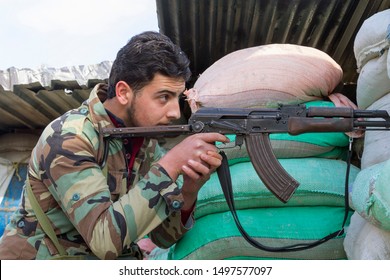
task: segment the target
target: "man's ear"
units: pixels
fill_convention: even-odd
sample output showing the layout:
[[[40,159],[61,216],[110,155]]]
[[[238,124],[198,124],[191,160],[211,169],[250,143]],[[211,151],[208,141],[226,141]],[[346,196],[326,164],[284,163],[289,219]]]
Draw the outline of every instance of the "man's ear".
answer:
[[[118,81],[115,88],[117,100],[123,105],[125,105],[132,101],[131,100],[133,95],[132,89],[130,87],[127,83],[123,81]]]

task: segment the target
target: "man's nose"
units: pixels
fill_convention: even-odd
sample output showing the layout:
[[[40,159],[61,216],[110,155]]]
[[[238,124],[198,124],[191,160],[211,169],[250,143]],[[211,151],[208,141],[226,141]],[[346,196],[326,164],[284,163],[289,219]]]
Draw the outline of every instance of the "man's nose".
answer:
[[[169,107],[167,113],[167,117],[172,120],[173,119],[179,119],[181,115],[180,108],[180,106],[178,102],[172,102]]]

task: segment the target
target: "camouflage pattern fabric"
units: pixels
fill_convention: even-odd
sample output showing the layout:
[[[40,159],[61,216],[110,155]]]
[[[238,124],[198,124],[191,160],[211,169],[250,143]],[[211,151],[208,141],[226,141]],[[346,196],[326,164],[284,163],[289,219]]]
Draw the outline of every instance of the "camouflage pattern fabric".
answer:
[[[118,139],[110,139],[107,144],[108,154],[106,162],[109,171],[105,174],[99,164],[102,160],[103,141],[99,141],[99,127],[114,127],[102,104],[106,97],[107,84],[98,84],[91,92],[89,99],[77,109],[68,112],[56,119],[47,126],[32,153],[29,165],[28,180],[38,201],[48,218],[60,241],[69,255],[86,255],[86,258],[113,259],[126,255],[132,251],[132,244],[147,234],[158,247],[167,248],[174,244],[192,225],[192,216],[189,228],[182,225],[180,211],[183,201],[179,182],[173,182],[164,169],[155,162],[160,159],[164,152],[155,139],[146,139],[137,156],[131,174],[127,170],[127,162],[124,155],[122,141]],[[14,214],[0,242],[0,259],[49,259],[59,254],[50,239],[45,235],[36,219],[25,190],[19,208]]]

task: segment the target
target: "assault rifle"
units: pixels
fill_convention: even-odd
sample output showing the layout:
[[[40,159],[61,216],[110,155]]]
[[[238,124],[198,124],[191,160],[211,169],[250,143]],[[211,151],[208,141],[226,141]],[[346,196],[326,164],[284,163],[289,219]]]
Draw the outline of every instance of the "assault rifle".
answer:
[[[308,132],[351,132],[357,130],[390,130],[390,116],[386,110],[356,110],[345,107],[307,107],[302,104],[298,105],[281,105],[277,108],[255,108],[251,109],[233,108],[201,108],[190,117],[187,125],[174,125],[147,127],[103,128],[101,132],[104,137],[165,137],[199,133],[215,132],[223,134],[236,134],[236,145],[240,146],[245,142],[248,154],[255,170],[267,188],[280,200],[285,203],[291,198],[299,183],[286,172],[274,155],[269,137],[269,133],[288,133],[292,135],[296,135]]]

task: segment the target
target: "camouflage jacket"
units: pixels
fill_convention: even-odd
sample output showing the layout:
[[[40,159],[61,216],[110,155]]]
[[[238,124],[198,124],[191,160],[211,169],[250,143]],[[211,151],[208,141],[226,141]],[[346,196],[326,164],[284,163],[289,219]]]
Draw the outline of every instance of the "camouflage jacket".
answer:
[[[163,168],[155,163],[164,153],[155,140],[146,139],[136,157],[132,174],[128,174],[122,139],[110,139],[107,144],[108,154],[106,161],[108,170],[104,173],[99,163],[103,160],[104,143],[99,137],[99,127],[114,127],[102,103],[106,98],[107,85],[99,84],[92,91],[89,98],[77,109],[69,111],[55,120],[45,129],[32,153],[27,178],[40,205],[46,214],[60,241],[69,255],[86,255],[103,259],[115,259],[129,252],[132,244],[147,234],[158,247],[167,248],[176,242],[189,228],[182,225],[180,209],[183,204],[183,200],[179,183],[173,182]],[[20,205],[7,226],[0,244],[0,259],[48,259],[58,253],[50,239],[45,235],[36,219],[25,190]]]

